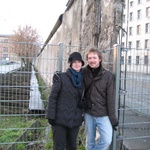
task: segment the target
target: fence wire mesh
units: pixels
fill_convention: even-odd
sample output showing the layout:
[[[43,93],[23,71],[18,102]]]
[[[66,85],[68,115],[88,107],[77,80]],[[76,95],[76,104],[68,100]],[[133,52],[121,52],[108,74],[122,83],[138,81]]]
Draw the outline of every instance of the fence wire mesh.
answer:
[[[150,74],[149,63],[150,55],[149,50],[142,49],[136,50],[138,49],[132,49],[122,48],[121,51],[121,61],[120,67],[121,65],[120,85],[119,106],[120,131],[119,133],[122,137],[121,136],[122,142],[122,148],[126,149],[143,150],[148,150],[150,147],[150,87]]]
[[[69,66],[68,59],[69,54],[74,51],[80,51],[85,61],[86,53],[85,48],[77,46],[69,46],[62,43],[55,45],[47,45],[44,50],[40,54],[40,49],[43,45],[27,43],[0,43],[1,47],[0,52],[0,121],[1,119],[0,128],[0,150],[16,150],[25,149],[30,150],[37,149],[52,149],[52,138],[50,130],[51,130],[50,126],[45,118],[45,116],[50,90],[52,83],[52,78],[55,71],[64,71]],[[129,149],[140,150],[148,150],[150,147],[150,91],[150,77],[149,60],[150,58],[148,50],[139,50],[123,48],[122,47],[121,52],[120,68],[115,70],[114,75],[120,70],[120,77],[115,79],[119,81],[118,105],[119,129],[117,133],[117,138],[114,144],[117,144],[117,150]],[[114,60],[113,56],[114,48],[106,50],[100,50],[103,55],[103,65],[112,71],[117,62]]]
[[[50,126],[45,118],[45,115],[48,102],[48,98],[50,90],[52,83],[52,79],[54,72],[59,70],[64,71],[69,65],[67,61],[69,54],[73,51],[78,51],[80,47],[71,47],[62,45],[61,43],[57,45],[47,45],[43,52],[40,52],[40,48],[44,46],[33,43],[21,43],[1,42],[0,45],[0,109],[0,118],[1,122],[0,127],[0,150],[7,150],[34,149],[52,149],[52,138],[50,130]]]
[[[12,150],[35,149],[44,149],[46,141],[46,137],[45,130],[48,130],[47,122],[45,119],[45,109],[47,101],[47,95],[49,88],[44,82],[40,73],[34,64],[35,58],[36,60],[36,55],[40,49],[40,45],[33,44],[29,43],[10,43],[1,43],[0,58],[1,59],[0,64],[0,121],[1,119],[0,128],[0,150]]]

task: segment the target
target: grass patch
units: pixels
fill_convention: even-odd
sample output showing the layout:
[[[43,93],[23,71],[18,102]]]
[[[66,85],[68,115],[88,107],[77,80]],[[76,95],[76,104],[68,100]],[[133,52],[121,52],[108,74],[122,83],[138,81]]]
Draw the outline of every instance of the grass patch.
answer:
[[[48,150],[53,149],[53,139],[52,130],[50,130],[49,134],[48,141],[45,145],[45,150]]]
[[[26,123],[24,119],[21,118],[23,117],[4,117],[6,118],[1,118],[1,120],[0,129],[3,129],[1,130],[0,131],[0,143],[4,143],[5,141],[9,142],[13,142],[22,132],[23,134],[23,130],[19,130],[18,128],[26,128],[30,126],[33,122],[33,120],[31,120],[27,122]]]
[[[28,141],[34,141],[39,140],[38,141],[42,140],[45,135],[45,127],[47,124],[47,120],[45,118],[31,119],[31,118],[27,120],[26,119],[25,117],[6,117],[2,118],[1,116],[0,133],[0,150],[4,150],[7,149],[8,146],[10,146],[10,143],[15,142],[18,137],[19,137],[24,133],[26,129],[29,129],[27,132],[25,137],[23,137],[22,141],[18,141],[21,143],[17,144],[16,149],[19,150],[26,146],[26,143],[28,143]],[[30,128],[29,128],[35,121],[38,122],[34,128],[30,130]]]
[[[35,120],[30,120],[27,122],[21,117],[6,117],[2,118],[1,116],[0,131],[0,143],[7,143],[12,142],[19,136],[24,132],[24,128],[26,128],[30,126],[34,121]],[[8,144],[3,144],[4,147]],[[0,147],[1,149],[1,145]]]

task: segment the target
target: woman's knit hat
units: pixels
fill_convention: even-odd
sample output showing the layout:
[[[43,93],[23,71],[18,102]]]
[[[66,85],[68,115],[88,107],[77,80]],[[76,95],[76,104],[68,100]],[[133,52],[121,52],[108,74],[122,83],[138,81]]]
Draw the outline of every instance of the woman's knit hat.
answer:
[[[70,63],[70,66],[74,60],[78,60],[82,62],[82,66],[84,66],[84,60],[83,62],[82,57],[80,53],[78,52],[74,52],[71,54],[70,55],[68,59],[68,63]]]

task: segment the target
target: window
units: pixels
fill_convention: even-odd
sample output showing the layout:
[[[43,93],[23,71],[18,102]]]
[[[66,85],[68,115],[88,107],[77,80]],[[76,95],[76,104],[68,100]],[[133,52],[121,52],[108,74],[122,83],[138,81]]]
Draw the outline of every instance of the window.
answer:
[[[136,49],[139,49],[140,47],[140,41],[138,41],[140,40],[136,41]]]
[[[141,25],[137,25],[137,35],[141,34]]]
[[[123,23],[125,23],[125,15],[123,15]]]
[[[130,2],[130,7],[133,7],[133,1]]]
[[[122,43],[122,47],[124,48],[125,47],[125,43],[123,41]]]
[[[4,59],[8,58],[8,54],[3,54],[3,59]]]
[[[8,39],[5,39],[2,41],[7,42],[8,42]]]
[[[137,13],[137,19],[141,19],[142,17],[141,10],[138,10]]]
[[[146,54],[144,57],[144,65],[148,65],[148,56]]]
[[[121,64],[124,64],[124,56],[121,56]]]
[[[139,60],[140,62],[139,57],[139,56],[136,56],[136,65],[139,65]]]
[[[150,7],[147,7],[146,10],[146,17],[150,17]]]
[[[146,23],[145,26],[145,33],[150,33],[150,23]]]
[[[132,42],[129,42],[129,47],[131,50],[132,46]]]
[[[138,4],[141,4],[142,2],[142,0],[138,0]]]
[[[129,35],[133,35],[132,31],[133,33],[132,28],[133,27],[129,27]]]
[[[149,43],[149,40],[147,39],[145,39],[145,49],[149,48],[149,44],[148,46]]]
[[[3,53],[8,53],[8,47],[3,47]]]
[[[124,2],[124,9],[126,9],[126,4]]]
[[[132,11],[129,15],[129,20],[132,21],[133,21],[133,13]]]
[[[131,56],[128,56],[128,64],[131,64]]]

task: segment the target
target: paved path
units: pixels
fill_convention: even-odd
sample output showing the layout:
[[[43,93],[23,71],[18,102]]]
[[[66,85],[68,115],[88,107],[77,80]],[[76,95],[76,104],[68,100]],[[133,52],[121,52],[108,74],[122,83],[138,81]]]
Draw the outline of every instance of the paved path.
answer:
[[[125,124],[123,129],[120,130],[124,130],[123,141],[123,145],[125,150],[150,150],[150,120],[149,116],[147,116],[143,114],[139,114],[131,110],[132,111],[129,110],[125,111],[125,117],[124,124]],[[122,117],[120,120],[120,124],[122,124]],[[116,150],[120,150],[119,148]]]
[[[38,82],[36,78],[35,72],[32,66],[32,70],[30,83],[31,87],[30,85],[30,94],[29,105],[29,109],[32,110],[45,110],[44,108],[44,104],[41,98],[41,94],[40,94]]]

